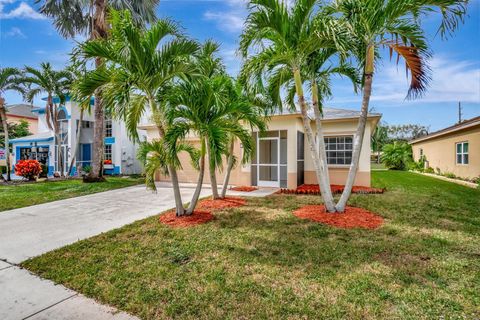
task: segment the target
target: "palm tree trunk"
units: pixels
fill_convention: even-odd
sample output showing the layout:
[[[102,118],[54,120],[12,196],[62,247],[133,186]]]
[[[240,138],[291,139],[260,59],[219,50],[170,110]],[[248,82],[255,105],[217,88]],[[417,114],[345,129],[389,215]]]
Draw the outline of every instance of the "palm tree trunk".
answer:
[[[229,150],[229,154],[227,168],[226,174],[224,179],[223,186],[221,194],[222,199],[226,197],[226,194],[230,177],[234,162],[234,154],[233,156],[235,139],[236,138],[232,137],[230,143]]]
[[[174,192],[174,196],[176,207],[176,216],[184,216],[186,212],[185,208],[183,207],[183,203],[180,189],[178,177],[176,169],[172,165],[168,165],[167,167],[169,175],[171,179],[172,187]],[[165,131],[163,127],[163,124],[159,121],[159,117],[155,115],[155,109],[153,105],[152,99],[150,99],[150,103],[151,109],[154,114],[154,116],[156,123],[157,129],[159,133],[159,138],[164,139],[165,137]]]
[[[212,158],[212,150],[211,150],[209,142],[207,141],[206,145],[206,149],[208,154],[209,160],[209,167],[210,179],[212,191],[212,195],[213,199],[219,199],[220,197],[218,193],[218,186],[217,182],[215,168],[216,170],[215,160],[213,156]]]
[[[190,215],[193,214],[195,208],[198,202],[199,198],[202,188],[204,178],[205,168],[205,139],[202,139],[201,154],[200,162],[199,175],[196,188],[189,206],[187,210],[186,215]]]
[[[374,65],[374,55],[375,49],[374,45],[368,45],[366,51],[366,62],[364,79],[363,95],[361,113],[357,130],[354,139],[352,159],[346,183],[340,199],[336,206],[336,210],[339,212],[344,212],[347,203],[350,197],[352,189],[355,179],[359,164],[360,156],[362,148],[362,144],[365,132],[366,124],[368,115],[368,111],[372,88]]]
[[[327,158],[324,138],[321,119],[322,119],[322,115],[319,108],[318,85],[314,79],[312,82],[312,91],[313,109],[314,109],[317,133],[317,137],[318,149],[320,161],[321,178],[319,181],[319,185],[324,203],[328,203],[328,207],[334,207],[334,201],[331,189],[329,175]]]
[[[81,108],[80,113],[80,117],[78,126],[77,130],[76,141],[74,150],[72,154],[72,158],[68,169],[68,173],[67,176],[70,176],[72,173],[73,166],[75,163],[76,158],[78,150],[79,150],[80,143],[81,131],[83,120],[83,116],[84,112],[83,108]],[[78,165],[77,167],[77,173],[78,171]]]
[[[319,184],[322,197],[324,200],[325,207],[328,212],[335,212],[335,208],[333,202],[329,202],[327,197],[325,197],[327,191],[325,185],[320,184],[321,181],[324,181],[322,175],[321,163],[319,155],[317,148],[315,144],[314,138],[307,111],[307,107],[305,101],[300,70],[297,68],[293,70],[295,82],[296,90],[300,106],[304,128],[305,132],[312,156],[313,161],[317,178]]]
[[[1,96],[0,99],[0,119],[2,124],[4,136],[5,147],[6,167],[7,181],[11,181],[11,169],[9,143],[8,130],[7,115],[6,117],[5,101]],[[2,177],[3,180],[3,175],[0,171],[0,174]]]
[[[101,91],[97,90],[95,93],[94,110],[94,133],[92,165],[92,169],[88,176],[83,180],[86,182],[101,182],[106,180],[103,176],[104,158],[104,111],[101,96]],[[93,20],[93,39],[106,39],[107,37],[106,11],[107,1],[106,0],[94,0],[94,6],[95,10]],[[96,57],[95,62],[95,67],[99,68],[103,63],[102,59]]]

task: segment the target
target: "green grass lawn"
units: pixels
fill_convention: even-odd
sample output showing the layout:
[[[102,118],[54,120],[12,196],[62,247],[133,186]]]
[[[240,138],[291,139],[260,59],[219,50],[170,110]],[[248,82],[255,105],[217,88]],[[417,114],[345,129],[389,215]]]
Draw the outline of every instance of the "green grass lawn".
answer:
[[[0,212],[7,210],[29,206],[48,202],[90,194],[125,187],[132,186],[143,182],[143,179],[134,178],[108,177],[107,182],[101,183],[84,183],[80,180],[70,180],[30,183],[10,185],[8,186],[0,185]]]
[[[338,229],[296,218],[291,211],[301,206],[320,202],[318,196],[276,195],[262,199],[248,199],[248,206],[216,213],[216,220],[207,224],[187,229],[173,229],[160,225],[156,216],[46,254],[23,263],[26,268],[44,277],[61,283],[101,302],[110,304],[144,319],[180,318],[185,319],[377,319],[477,319],[480,315],[480,191],[424,176],[406,172],[379,171],[372,174],[375,187],[386,187],[388,191],[382,195],[358,195],[352,197],[351,204],[369,209],[385,217],[385,224],[377,230]]]
[[[380,163],[376,163],[372,162],[371,165],[371,169],[374,170],[385,170],[387,169],[384,164]]]

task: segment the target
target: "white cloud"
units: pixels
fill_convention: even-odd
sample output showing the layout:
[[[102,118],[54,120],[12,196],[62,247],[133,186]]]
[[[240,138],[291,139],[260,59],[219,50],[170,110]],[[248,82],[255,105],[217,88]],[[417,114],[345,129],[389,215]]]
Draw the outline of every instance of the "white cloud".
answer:
[[[229,8],[223,11],[219,10],[211,11],[211,10],[204,12],[204,19],[211,21],[216,21],[219,29],[234,33],[240,32],[243,28],[245,19],[248,13],[247,10],[247,6],[250,0],[220,0],[220,2],[226,3]],[[280,0],[285,2],[288,8],[291,8],[294,3],[294,0]],[[218,1],[212,0],[214,2]]]
[[[12,37],[23,38],[27,38],[25,34],[20,29],[16,27],[12,27],[9,31],[3,33],[3,36],[6,37]]]
[[[204,19],[211,21],[215,21],[217,24],[219,29],[234,33],[240,32],[243,28],[244,21],[247,14],[246,7],[248,1],[244,0],[226,0],[225,2],[229,8],[224,11],[206,11],[204,14]]]
[[[12,9],[8,12],[3,12],[6,4],[10,4],[16,2],[12,0],[0,0],[0,19],[34,19],[38,20],[42,19],[46,19],[46,17],[42,15],[33,9],[30,5],[25,2],[21,2],[15,9]]]
[[[400,63],[398,67],[386,61],[381,65],[374,78],[374,85],[371,100],[376,106],[391,107],[396,107],[414,104],[441,103],[449,103],[461,101],[468,103],[480,103],[480,63],[466,60],[456,60],[450,57],[442,56],[435,56],[430,62],[431,72],[431,79],[428,89],[424,96],[415,100],[405,100],[408,90],[410,80],[406,78],[404,66]],[[351,87],[340,85],[336,88],[334,84],[334,96],[331,101],[336,104],[338,103],[343,104],[361,101],[361,95],[355,96],[351,94]]]

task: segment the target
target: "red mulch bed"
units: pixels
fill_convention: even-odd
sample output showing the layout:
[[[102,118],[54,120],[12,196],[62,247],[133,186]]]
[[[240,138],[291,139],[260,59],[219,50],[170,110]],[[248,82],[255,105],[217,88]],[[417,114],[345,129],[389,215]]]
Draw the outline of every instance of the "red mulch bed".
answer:
[[[246,200],[241,198],[235,197],[227,197],[223,199],[212,200],[214,199],[202,200],[197,204],[197,208],[192,215],[188,216],[177,217],[174,209],[161,215],[159,219],[161,223],[175,228],[183,228],[205,223],[206,223],[214,219],[214,216],[210,213],[213,211],[228,208],[240,207],[246,204]]]
[[[188,216],[177,217],[174,209],[173,210],[161,215],[159,219],[161,223],[169,226],[175,228],[183,228],[205,223],[210,221],[214,219],[214,216],[209,211],[205,211],[195,210],[192,215]]]
[[[197,207],[200,209],[213,210],[222,210],[220,209],[239,207],[244,205],[246,204],[246,200],[238,197],[226,197],[223,199],[218,199],[214,200],[212,199],[204,200],[200,201]]]
[[[319,185],[309,184],[305,184],[300,186],[295,189],[282,189],[280,193],[293,194],[305,194],[316,195],[320,194],[320,190]],[[352,189],[352,193],[361,194],[384,194],[385,189],[365,187],[359,186],[354,186]],[[345,186],[339,185],[331,185],[331,189],[333,194],[339,194],[343,192]]]
[[[294,211],[293,214],[299,218],[318,222],[339,228],[349,229],[354,228],[376,229],[383,224],[383,218],[367,210],[360,208],[347,206],[344,213],[327,213],[323,205],[308,205]]]
[[[235,187],[230,188],[230,190],[234,191],[249,192],[255,191],[259,189],[257,187],[249,186],[237,186]]]

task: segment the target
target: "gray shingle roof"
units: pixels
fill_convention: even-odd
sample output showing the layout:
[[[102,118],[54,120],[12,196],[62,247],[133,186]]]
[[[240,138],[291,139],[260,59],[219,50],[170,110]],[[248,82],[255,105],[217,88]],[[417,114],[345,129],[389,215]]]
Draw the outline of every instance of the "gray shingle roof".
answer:
[[[356,118],[360,117],[361,113],[360,111],[345,109],[327,107],[323,107],[323,115],[324,115],[323,119],[327,120],[346,119]],[[300,111],[294,112],[285,110],[281,113],[276,113],[276,115],[287,114],[300,114]],[[368,117],[379,117],[382,115],[379,113],[368,113]],[[311,119],[315,118],[313,110],[309,110],[308,114]]]
[[[35,108],[30,105],[26,104],[15,104],[17,105],[13,105],[7,106],[7,115],[12,115],[21,117],[38,118],[38,114],[32,112],[32,109]]]

